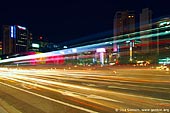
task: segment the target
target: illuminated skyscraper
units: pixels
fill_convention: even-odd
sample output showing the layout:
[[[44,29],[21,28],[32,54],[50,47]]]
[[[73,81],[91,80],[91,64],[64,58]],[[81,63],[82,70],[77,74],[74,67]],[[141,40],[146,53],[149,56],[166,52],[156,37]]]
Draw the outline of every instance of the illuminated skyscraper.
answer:
[[[2,55],[2,41],[0,41],[0,55]]]
[[[140,35],[141,37],[145,35],[148,35],[152,33],[150,32],[143,32],[141,31],[147,30],[152,28],[152,11],[147,8],[143,9],[142,8],[142,13],[140,15],[140,32],[141,30]],[[152,48],[150,44],[149,43],[153,40],[150,38],[141,38],[142,44],[143,44],[142,48],[142,52],[145,53],[149,53],[150,52]]]
[[[114,17],[114,36],[117,36],[125,34],[134,32],[135,30],[135,16],[134,11],[120,11],[116,12],[116,13]]]
[[[159,35],[157,35],[157,40],[156,38],[157,45],[156,43],[157,47],[155,47],[157,51],[158,58],[161,59],[167,59],[166,62],[168,62],[169,65],[170,63],[169,61],[167,61],[169,58],[170,60],[170,18],[168,17],[164,18],[162,18],[157,22],[156,23],[156,24],[159,29],[158,31],[157,29],[157,31]]]
[[[130,54],[129,50],[125,50],[122,48],[120,47],[125,46],[129,47],[131,44],[132,46],[131,41],[128,43],[124,42],[120,43],[117,43],[118,40],[120,40],[135,37],[130,34],[128,33],[132,33],[135,32],[135,15],[134,11],[120,11],[116,12],[116,13],[114,17],[114,34],[113,51],[116,57],[116,58],[120,58],[120,57],[126,61],[127,63],[130,60],[132,60],[132,51]],[[129,34],[129,35],[124,36],[126,35],[124,34]],[[122,54],[119,53],[124,53]]]
[[[3,28],[3,42],[2,40],[3,44],[2,42],[3,46],[3,51],[1,52],[5,55],[10,55],[26,52],[28,51],[29,43],[29,38],[30,40],[29,35],[30,37],[28,30],[24,27],[17,25],[12,26],[6,25],[4,25]]]

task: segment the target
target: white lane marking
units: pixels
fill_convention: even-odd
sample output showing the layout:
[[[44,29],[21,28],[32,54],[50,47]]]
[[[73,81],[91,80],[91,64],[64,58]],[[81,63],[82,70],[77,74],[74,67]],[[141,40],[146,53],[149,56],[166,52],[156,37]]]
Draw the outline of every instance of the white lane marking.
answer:
[[[94,84],[82,83],[82,84],[87,86],[96,87],[96,85]]]
[[[149,86],[144,86],[140,85],[142,86],[138,85],[126,84],[126,86],[134,87],[139,88],[146,88],[155,89],[166,90],[170,90],[170,88],[157,87],[156,85],[155,87]],[[126,89],[132,89],[130,88],[125,88],[122,84],[118,84],[118,85],[122,85],[124,87],[114,86],[108,86],[108,88],[113,88]],[[137,90],[137,89],[136,88],[136,90]]]
[[[125,89],[130,89],[128,88],[115,86],[108,86],[108,88],[112,88]]]
[[[88,112],[93,113],[98,113],[98,112],[88,109],[74,105],[60,101],[52,98],[41,95],[33,92],[22,89],[11,85],[0,82],[0,84],[2,84],[9,87],[22,91],[36,96],[49,100],[54,102],[68,106],[74,108]]]
[[[103,100],[114,102],[124,103],[124,102],[112,99],[106,97],[95,95],[87,95],[88,98],[98,99]]]
[[[26,89],[31,89],[31,87],[29,87],[25,84],[21,84],[22,87]]]
[[[96,99],[109,101],[113,102],[124,103],[124,102],[118,100],[112,99],[106,97],[95,95],[91,95],[93,94],[89,95],[80,93],[68,91],[62,92],[63,95],[74,96],[75,97],[77,95],[83,96],[89,98]]]

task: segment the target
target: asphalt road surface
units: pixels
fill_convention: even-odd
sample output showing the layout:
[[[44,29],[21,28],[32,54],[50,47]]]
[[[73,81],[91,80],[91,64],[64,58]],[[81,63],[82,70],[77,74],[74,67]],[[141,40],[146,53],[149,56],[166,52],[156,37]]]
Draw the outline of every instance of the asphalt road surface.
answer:
[[[111,69],[107,70],[103,69],[97,70],[83,69],[78,69],[74,70],[70,69],[31,69],[23,68],[25,69],[6,68],[2,67],[4,68],[0,68],[0,100],[2,100],[11,107],[8,107],[0,103],[1,107],[5,109],[7,113],[11,113],[15,111],[10,109],[16,109],[15,113],[151,113],[166,113],[170,112],[170,73],[169,71],[153,69],[149,68],[135,69],[136,68]],[[0,109],[0,111],[4,109]]]

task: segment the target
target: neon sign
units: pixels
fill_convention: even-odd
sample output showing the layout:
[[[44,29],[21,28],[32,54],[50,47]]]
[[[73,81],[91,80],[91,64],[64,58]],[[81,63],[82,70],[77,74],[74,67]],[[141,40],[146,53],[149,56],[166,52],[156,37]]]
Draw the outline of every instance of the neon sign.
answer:
[[[11,26],[10,29],[11,35],[10,33],[11,38],[14,38],[14,26]]]
[[[26,27],[23,27],[18,25],[17,27],[22,30],[26,30]]]
[[[36,48],[40,48],[40,45],[38,44],[33,43],[32,46],[32,47]]]

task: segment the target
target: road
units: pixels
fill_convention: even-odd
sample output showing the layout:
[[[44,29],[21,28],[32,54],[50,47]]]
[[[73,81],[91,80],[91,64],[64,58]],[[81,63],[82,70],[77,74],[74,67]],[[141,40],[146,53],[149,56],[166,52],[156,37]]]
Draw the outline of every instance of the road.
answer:
[[[159,113],[166,113],[170,112],[170,72],[168,71],[152,69],[148,68],[136,69],[135,68],[111,69],[107,70],[103,69],[98,70],[84,69],[78,69],[74,70],[70,69],[31,69],[0,68],[0,99],[6,102],[11,107],[6,109],[8,113],[12,113],[13,110],[9,109],[15,108],[18,112],[23,113],[117,113],[148,113],[152,112]]]

